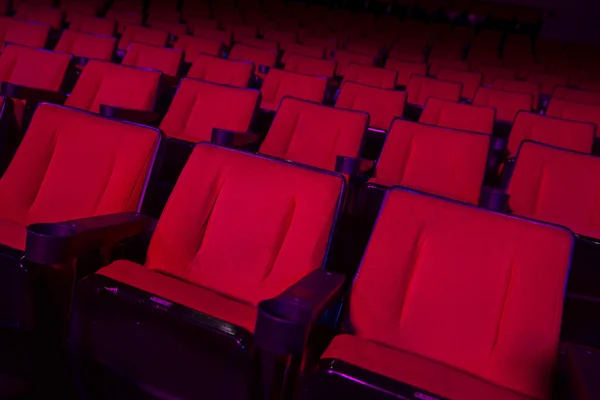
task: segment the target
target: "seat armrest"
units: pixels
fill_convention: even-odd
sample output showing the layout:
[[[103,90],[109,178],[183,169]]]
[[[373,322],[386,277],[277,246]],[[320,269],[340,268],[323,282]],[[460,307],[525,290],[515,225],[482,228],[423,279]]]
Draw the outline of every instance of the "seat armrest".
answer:
[[[510,197],[504,190],[497,188],[487,186],[483,186],[480,197],[479,206],[493,211],[505,213],[509,212],[508,202]]]
[[[48,102],[50,103],[63,104],[66,100],[68,95],[55,91],[28,87],[7,82],[2,82],[0,85],[0,95],[16,99],[25,100],[32,103]]]
[[[258,312],[255,329],[255,343],[260,349],[274,354],[285,355],[300,355],[303,351],[313,325],[331,304],[341,296],[343,283],[345,279],[344,275],[319,269],[310,273],[278,296],[274,298],[261,301],[258,305]]]
[[[55,223],[42,223],[29,225],[27,229],[25,255],[26,260],[39,264],[61,264],[77,258],[89,252],[110,244],[115,244],[123,240],[141,234],[153,226],[154,218],[136,213],[131,212],[99,216]]]
[[[598,378],[598,371],[600,371],[600,350],[573,344],[567,346],[566,357],[566,370],[568,382],[569,394],[569,398],[573,400],[591,400],[600,398],[600,381]]]
[[[342,156],[338,155],[336,158],[335,172],[341,173],[349,176],[354,177],[366,173],[374,167],[374,161],[357,157]]]
[[[211,138],[211,142],[220,146],[240,148],[248,145],[257,143],[260,139],[259,135],[253,133],[228,130],[213,128]]]
[[[160,114],[150,111],[137,110],[124,108],[102,104],[100,107],[100,113],[102,116],[109,117],[146,125],[156,126],[160,119]]]

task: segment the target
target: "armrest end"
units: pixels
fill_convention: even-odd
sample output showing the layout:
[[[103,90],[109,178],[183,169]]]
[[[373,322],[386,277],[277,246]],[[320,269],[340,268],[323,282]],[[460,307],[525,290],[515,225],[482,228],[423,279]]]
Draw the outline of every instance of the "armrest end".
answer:
[[[570,399],[577,400],[588,400],[600,398],[600,382],[597,378],[598,371],[600,370],[600,351],[579,345],[571,344],[567,347],[566,360],[566,365]]]
[[[353,176],[357,176],[366,172],[373,168],[374,164],[374,161],[356,157],[343,156],[337,155],[336,160],[335,171],[346,175]]]
[[[258,312],[255,330],[255,341],[258,347],[275,354],[290,354],[295,355],[302,354],[313,324],[321,315],[341,294],[345,276],[320,269],[312,272],[275,298],[261,301],[258,306]]]
[[[479,206],[493,211],[505,213],[509,211],[508,203],[510,196],[504,190],[487,186],[484,186],[482,189],[479,204]]]
[[[238,148],[253,144],[258,142],[260,138],[257,134],[246,132],[240,132],[228,130],[213,128],[211,138],[211,143],[226,147],[233,147]]]
[[[109,117],[146,125],[156,126],[160,119],[160,114],[150,111],[137,110],[124,108],[102,104],[100,107],[100,113],[102,116]]]
[[[23,100],[34,103],[46,102],[62,104],[66,101],[68,95],[55,91],[54,91],[28,87],[7,82],[2,82],[0,85],[0,95]]]

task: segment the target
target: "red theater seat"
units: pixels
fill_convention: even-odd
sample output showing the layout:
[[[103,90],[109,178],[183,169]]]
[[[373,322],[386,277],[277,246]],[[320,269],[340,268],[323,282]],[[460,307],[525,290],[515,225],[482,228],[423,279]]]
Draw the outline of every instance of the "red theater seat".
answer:
[[[260,153],[324,169],[334,170],[337,156],[358,157],[364,133],[367,128],[369,118],[367,113],[324,106],[288,97],[284,97],[267,135],[260,149]]]
[[[219,41],[186,35],[180,35],[174,44],[173,47],[177,49],[181,49],[184,53],[184,62],[193,63],[199,54],[205,54],[211,56],[220,57],[224,45]]]
[[[196,26],[193,31],[193,35],[199,37],[213,40],[220,41],[227,47],[232,46],[233,36],[231,31],[227,31],[208,28],[201,28]]]
[[[523,141],[528,140],[534,141],[570,150],[587,153],[591,153],[594,138],[596,131],[596,126],[590,123],[571,121],[539,115],[534,113],[520,112],[516,116],[509,138],[507,149],[512,157],[516,156],[520,145]]]
[[[434,79],[419,75],[412,75],[406,90],[408,95],[407,102],[421,107],[425,105],[426,100],[430,97],[435,97],[446,100],[458,102],[462,91],[462,84],[455,82],[448,82]]]
[[[229,55],[229,59],[235,60],[246,61],[253,63],[255,68],[254,71],[255,75],[263,79],[265,78],[266,74],[260,70],[272,68],[277,64],[278,52],[273,50],[258,48],[237,43],[234,45]]]
[[[507,80],[516,80],[516,75],[517,71],[515,69],[509,68],[482,65],[479,69],[479,71],[482,75],[482,85],[492,85],[496,79],[500,78]]]
[[[104,36],[91,34],[69,30],[64,30],[55,48],[55,51],[71,53],[77,57],[85,59],[95,59],[107,61],[111,61],[115,52],[117,43],[117,39],[112,36]]]
[[[382,130],[388,130],[394,118],[403,116],[404,107],[406,100],[406,94],[405,92],[364,85],[350,81],[346,81],[342,83],[335,107],[367,112],[370,117],[370,127]]]
[[[277,110],[282,99],[287,96],[318,103],[322,103],[324,98],[327,87],[327,78],[317,76],[307,75],[276,69],[271,69],[267,75],[261,88],[262,97],[261,108],[266,110],[273,111]]]
[[[248,132],[254,115],[260,100],[260,92],[253,89],[240,88],[201,81],[185,77],[181,82],[169,109],[160,125],[161,130],[169,137],[196,143],[203,141],[210,142],[213,128],[243,132]]]
[[[333,78],[336,67],[336,62],[332,60],[305,56],[297,54],[293,54],[287,61],[284,70],[309,75],[320,76],[324,76],[328,78]]]
[[[140,26],[143,21],[143,17],[141,14],[124,11],[120,11],[111,9],[106,12],[106,18],[108,19],[117,21],[117,32],[120,34],[124,34],[126,27],[131,25],[136,26]]]
[[[352,63],[347,66],[344,76],[344,81],[349,81],[380,88],[387,89],[392,89],[396,86],[397,74],[395,70],[374,67],[353,63]]]
[[[262,30],[263,38],[268,40],[277,41],[281,50],[286,50],[288,45],[293,43],[297,43],[298,36],[296,32],[279,30],[275,29],[271,29],[267,28]]]
[[[279,44],[277,41],[258,38],[254,37],[249,37],[245,36],[235,40],[239,43],[246,45],[265,49],[279,51]]]
[[[354,393],[353,399],[371,399],[386,393],[391,398],[512,399],[518,400],[550,398],[550,384],[557,362],[562,306],[573,244],[572,234],[564,229],[491,212],[475,207],[399,188],[388,192],[350,294],[343,334],[335,337],[322,356],[320,367],[306,394],[307,399],[326,399],[337,393]]]
[[[244,25],[236,25],[229,28],[232,32],[234,41],[239,41],[240,38],[246,37],[255,38],[258,34],[258,29],[256,26]]]
[[[41,6],[25,3],[21,3],[16,10],[14,17],[17,19],[24,20],[49,25],[55,30],[58,30],[62,28],[64,17],[63,10],[56,8]]]
[[[516,116],[519,111],[525,111],[530,112],[533,108],[533,97],[530,93],[513,92],[493,89],[485,87],[480,87],[477,92],[472,105],[493,107],[496,111],[496,121],[506,124],[512,124]]]
[[[323,47],[302,44],[296,43],[291,43],[287,45],[287,46],[281,58],[281,63],[286,64],[290,57],[294,54],[302,55],[311,57],[316,58],[324,58],[326,49]]]
[[[326,47],[326,56],[329,57],[332,53],[334,51],[338,48],[338,42],[337,38],[333,37],[329,38],[325,38],[312,36],[310,37],[306,37],[302,39],[302,44],[320,47]]]
[[[42,48],[46,47],[49,38],[51,27],[50,25],[14,19],[10,19],[9,21],[4,21],[7,23],[6,32],[3,39],[3,43],[9,43],[38,48]]]
[[[154,46],[141,43],[131,43],[128,48],[125,56],[122,62],[123,65],[131,66],[141,68],[154,69],[163,72],[163,74],[171,76],[177,76],[182,63],[184,54],[182,50],[178,49]]]
[[[140,69],[96,60],[91,60],[83,70],[71,94],[65,103],[68,106],[96,113],[100,113],[100,106],[105,105],[133,110],[148,111],[153,110],[157,96],[161,75],[160,71]]]
[[[136,42],[162,47],[166,46],[169,38],[169,31],[160,30],[141,26],[131,25],[127,25],[118,45],[118,50],[126,50],[132,42]]]
[[[350,64],[354,63],[366,66],[374,66],[376,62],[376,58],[374,57],[364,55],[350,52],[345,50],[337,50],[334,55],[334,59],[337,63],[336,75],[339,76],[344,77],[345,74]]]
[[[152,24],[156,22],[162,22],[170,24],[179,24],[181,20],[181,13],[175,9],[167,9],[164,7],[153,8],[151,2],[151,5],[147,12],[148,16],[146,22]]]
[[[564,226],[579,234],[593,238],[600,238],[600,220],[595,211],[597,207],[597,196],[599,188],[596,179],[587,179],[600,173],[600,159],[594,156],[561,149],[532,142],[524,142],[521,146],[507,191],[510,195],[509,201],[512,212],[519,215]]]
[[[211,19],[205,18],[195,18],[187,20],[187,25],[194,36],[197,29],[201,35],[202,30],[217,30],[221,27],[219,21]],[[215,38],[212,40],[217,40],[221,41],[224,39],[222,38]],[[226,40],[230,40],[230,35],[227,35]]]
[[[147,23],[148,26],[154,29],[161,30],[169,32],[170,35],[174,37],[179,37],[188,34],[188,26],[185,24],[171,22],[167,22],[160,20],[148,20]]]
[[[600,105],[581,103],[561,99],[552,97],[545,114],[550,117],[554,117],[569,120],[593,123],[596,127],[597,134],[600,127]]]
[[[555,87],[560,86],[568,86],[569,80],[568,76],[552,74],[540,73],[532,73],[527,76],[527,80],[530,82],[537,83],[540,85],[540,93],[543,95],[551,95]]]
[[[373,184],[389,187],[396,186],[403,186],[474,204],[478,204],[485,171],[490,139],[488,135],[478,134],[432,126],[404,120],[396,119],[391,126],[373,177],[369,182]]]
[[[472,101],[478,89],[482,82],[482,75],[478,73],[442,68],[438,73],[437,78],[441,80],[461,83],[463,86],[461,97],[468,100]]]
[[[69,27],[70,30],[75,31],[92,34],[109,36],[113,36],[116,31],[117,23],[116,19],[93,17],[94,16],[72,15]]]
[[[253,75],[254,66],[252,62],[240,61],[220,58],[202,54],[198,54],[195,59],[187,75],[189,77],[207,81],[217,83],[239,87],[247,87]]]
[[[492,84],[492,88],[494,89],[513,92],[518,92],[530,94],[533,96],[533,110],[535,111],[539,108],[540,86],[538,83],[531,82],[506,79],[500,78],[496,78]]]
[[[73,19],[79,16],[98,17],[99,12],[103,5],[103,1],[93,2],[84,2],[76,0],[70,1],[61,1],[61,9],[64,10],[65,16],[65,22],[71,23]]]
[[[564,100],[595,105],[600,105],[600,92],[596,91],[589,91],[577,89],[566,87],[559,86],[554,89],[554,91],[551,98],[563,99]]]
[[[437,77],[439,73],[442,69],[449,69],[466,72],[469,71],[469,67],[467,61],[458,60],[436,59],[432,61],[430,59],[429,75],[433,77]]]
[[[466,131],[491,134],[494,126],[495,113],[495,109],[491,107],[470,105],[458,103],[433,97],[429,97],[426,102],[418,122],[442,127]]]
[[[425,63],[418,63],[406,61],[392,59],[388,58],[384,68],[394,70],[397,72],[397,76],[396,85],[406,87],[412,75],[427,75],[428,65]]]

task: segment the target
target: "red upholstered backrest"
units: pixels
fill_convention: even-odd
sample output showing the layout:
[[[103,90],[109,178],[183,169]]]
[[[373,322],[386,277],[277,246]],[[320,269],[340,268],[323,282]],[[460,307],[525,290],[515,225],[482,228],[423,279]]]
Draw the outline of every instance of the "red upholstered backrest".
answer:
[[[473,100],[478,89],[482,82],[482,75],[479,73],[442,68],[438,73],[437,78],[441,80],[457,82],[462,83],[463,87],[461,97],[469,100]]]
[[[393,90],[364,85],[348,81],[342,82],[342,85],[336,103],[336,107],[367,112],[370,116],[370,126],[379,129],[387,130],[395,117],[402,117],[406,100],[406,93],[402,91]]]
[[[270,67],[274,67],[276,63],[278,55],[278,51],[254,47],[241,44],[238,43],[234,45],[229,55],[229,59],[252,62],[255,67],[254,73],[262,77],[265,77],[258,72],[258,67],[262,65]]]
[[[552,97],[546,111],[546,115],[553,117],[576,121],[587,122],[595,124],[597,134],[600,127],[600,105],[581,103]]]
[[[430,62],[429,73],[430,76],[437,77],[439,73],[442,69],[451,69],[459,71],[463,71],[465,72],[469,71],[469,66],[467,62],[462,60],[437,59],[436,59]]]
[[[279,43],[279,47],[282,49],[286,49],[288,44],[297,42],[297,34],[296,32],[276,30],[277,29],[263,29],[263,38],[269,40],[277,41]]]
[[[418,122],[449,128],[482,133],[491,134],[493,129],[495,116],[495,110],[491,107],[463,104],[431,97],[426,102],[422,113]]]
[[[518,149],[522,141],[529,140],[535,141],[570,150],[583,152],[587,153],[591,153],[595,133],[597,129],[594,124],[582,122],[572,121],[551,117],[547,117],[532,113],[523,112],[519,112],[516,117],[508,140],[507,149],[513,157],[517,154]]]
[[[4,42],[39,48],[44,48],[48,40],[51,28],[50,25],[26,21],[22,20],[12,19],[9,25],[4,38]]]
[[[142,24],[143,18],[141,14],[131,12],[109,9],[106,14],[106,18],[108,19],[117,21],[117,29],[118,33],[123,34],[127,26],[138,26]],[[127,43],[124,48],[129,44]]]
[[[514,171],[507,191],[510,195],[509,203],[512,211],[516,214],[565,226],[572,230],[576,233],[595,238],[600,238],[600,216],[596,211],[600,205],[598,195],[600,186],[596,178],[600,172],[600,159],[594,156],[561,149],[532,142],[523,142],[519,151]]]
[[[239,43],[250,46],[267,49],[274,50],[279,50],[279,44],[277,41],[252,37],[245,36],[235,40]]]
[[[462,90],[462,83],[443,81],[434,79],[419,75],[412,75],[407,86],[408,102],[415,105],[424,106],[426,101],[430,97],[434,97],[451,101],[459,101]]]
[[[188,25],[176,22],[168,22],[160,20],[148,20],[147,23],[151,28],[155,29],[168,31],[172,36],[179,37],[188,34]]]
[[[494,107],[496,111],[496,120],[504,122],[512,123],[519,111],[532,111],[533,107],[533,95],[526,93],[514,92],[492,89],[485,87],[480,87],[477,91],[476,95],[473,101],[473,105]]]
[[[17,8],[14,17],[18,19],[49,25],[54,29],[61,29],[64,17],[63,10],[56,8],[36,5],[25,3],[21,3]]]
[[[115,121],[77,110],[50,104],[40,104],[37,109],[21,144],[12,162],[0,181],[0,218],[25,226],[32,223],[61,221],[98,215],[137,210],[155,155],[161,136],[157,129]]]
[[[195,59],[187,75],[189,77],[217,83],[240,87],[247,87],[253,74],[254,65],[250,62],[225,59],[202,54],[198,54]]]
[[[380,88],[393,89],[396,84],[397,74],[394,70],[368,66],[352,63],[347,66],[343,81],[349,81]]]
[[[178,36],[177,40],[174,44],[174,48],[183,50],[185,54],[184,60],[187,62],[193,63],[199,54],[204,54],[217,57],[220,57],[223,47],[222,42],[203,38],[186,35]]]
[[[138,110],[151,111],[154,107],[161,76],[159,71],[134,68],[106,62],[91,60],[83,70],[71,94],[65,104],[69,106],[92,112],[99,112],[102,104]]]
[[[516,92],[519,92],[531,94],[533,97],[533,109],[536,110],[538,109],[539,98],[540,92],[540,87],[539,83],[500,78],[496,78],[491,85],[493,89]]]
[[[206,82],[193,79],[185,78],[181,82],[169,109],[161,123],[160,128],[168,136],[192,142],[211,141],[212,128],[217,128],[242,132],[248,131],[259,102],[260,94],[258,90],[233,87]]]
[[[286,97],[282,101],[267,135],[260,149],[261,153],[325,169],[334,170],[337,155],[357,157],[368,122],[368,114],[359,112],[324,106],[292,98]]]
[[[65,14],[65,20],[70,23],[75,17],[80,16],[86,16],[95,17],[99,11],[102,7],[103,3],[102,1],[85,3],[80,1],[74,0],[69,1],[61,1],[61,7]]]
[[[317,58],[324,58],[326,50],[325,47],[319,46],[315,46],[303,44],[295,43],[290,43],[287,47],[281,58],[281,63],[286,64],[289,59],[292,55],[297,54]]]
[[[552,95],[552,99],[557,99],[555,98],[581,103],[585,103],[589,104],[600,105],[600,92],[596,91],[590,91],[582,90],[566,87],[556,87]]]
[[[70,30],[75,31],[99,35],[113,36],[115,32],[117,23],[115,19],[78,15],[72,15],[69,27]]]
[[[376,57],[355,53],[349,51],[343,50],[337,50],[334,55],[334,59],[337,63],[336,75],[344,77],[349,65],[353,63],[368,66],[374,66],[376,61]]]
[[[247,153],[201,143],[195,149],[181,175],[163,212],[149,247],[146,263],[148,268],[173,275],[241,302],[255,305],[261,300],[275,296],[310,272],[320,267],[323,263],[343,186],[342,176],[317,171]]]
[[[131,43],[128,48],[125,56],[121,64],[141,68],[153,69],[160,71],[167,75],[173,76],[177,76],[183,59],[183,51],[179,49],[160,47],[139,43]]]
[[[230,46],[232,42],[232,31],[226,31],[215,29],[205,28],[201,28],[196,26],[193,31],[194,36],[212,40],[221,41],[226,47]]]
[[[60,90],[66,73],[73,57],[69,53],[56,52],[15,45],[9,45],[4,48],[0,57],[0,81],[4,81],[19,85],[47,90],[56,91]]]
[[[134,25],[127,25],[118,44],[118,48],[123,50],[127,49],[132,42],[137,42],[161,47],[166,45],[169,38],[169,32],[165,30],[161,30],[157,29]]]
[[[288,96],[319,103],[323,102],[327,85],[327,78],[302,74],[276,69],[271,69],[267,75],[264,81],[261,89],[262,97],[261,107],[268,110],[275,110],[278,108],[282,98]]]
[[[393,123],[389,132],[377,166],[375,176],[376,180],[389,186],[400,185],[458,200],[474,204],[478,203],[484,176],[490,137],[486,135],[430,126],[404,120],[396,119]]]
[[[487,382],[519,393],[515,398],[547,398],[557,355],[564,293],[573,240],[572,235],[565,230],[406,190],[397,189],[389,192],[373,232],[350,296],[349,324],[355,336],[433,360]]]
[[[385,67],[387,69],[395,70],[398,74],[396,84],[399,86],[407,86],[410,79],[413,74],[418,75],[426,75],[427,73],[428,65],[425,63],[418,63],[393,59],[389,58],[386,62]]]
[[[331,79],[334,75],[336,67],[336,62],[330,59],[317,58],[296,54],[292,54],[285,65],[284,70],[309,75],[320,76],[324,76]]]
[[[527,76],[527,81],[540,84],[540,93],[546,95],[551,95],[553,91],[556,86],[567,86],[569,80],[568,76],[563,75],[553,74],[539,73],[535,72],[531,73]]]
[[[516,70],[511,68],[506,68],[502,67],[482,65],[479,69],[479,71],[482,75],[482,84],[487,85],[491,85],[498,78],[505,79],[511,81],[516,79]]]
[[[55,48],[56,51],[71,53],[76,56],[80,57],[110,61],[116,49],[117,39],[112,36],[104,36],[85,33],[69,30],[64,30]]]

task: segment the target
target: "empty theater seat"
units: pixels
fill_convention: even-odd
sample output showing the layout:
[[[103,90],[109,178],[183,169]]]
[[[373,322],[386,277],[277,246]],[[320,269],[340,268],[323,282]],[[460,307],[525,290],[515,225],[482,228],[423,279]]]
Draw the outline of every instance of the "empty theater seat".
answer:
[[[555,98],[581,103],[591,104],[596,105],[600,105],[600,92],[596,91],[589,91],[581,90],[567,87],[557,86],[552,94],[552,98],[555,99]]]
[[[600,223],[595,212],[597,201],[598,186],[595,179],[580,179],[587,176],[595,176],[600,170],[600,159],[594,156],[532,142],[523,142],[519,151],[514,170],[507,191],[510,195],[509,203],[512,212],[519,215],[564,226],[579,234],[593,238],[600,238]]]
[[[260,153],[305,164],[324,169],[334,170],[337,156],[358,157],[363,137],[368,125],[368,114],[360,112],[329,107],[285,96],[282,101],[267,135],[259,151]]]
[[[460,82],[463,86],[461,96],[463,98],[472,101],[478,88],[482,82],[482,75],[478,73],[443,68],[438,72],[437,79],[455,82]]]
[[[525,112],[519,112],[516,117],[509,138],[507,148],[511,157],[515,157],[522,142],[526,140],[534,141],[570,150],[587,153],[591,153],[596,130],[596,126],[591,123],[572,121]]]
[[[255,37],[249,37],[245,36],[240,38],[236,39],[236,42],[246,45],[256,47],[273,50],[279,50],[279,43],[275,41],[271,40],[263,39]]]
[[[188,78],[184,78],[181,83],[168,111],[160,124],[160,128],[167,136],[191,142],[211,141],[211,134],[213,128],[243,132],[248,132],[260,99],[260,92],[253,89],[240,88],[211,83]]]
[[[407,103],[422,107],[425,105],[426,100],[430,97],[434,97],[457,102],[460,98],[462,90],[462,83],[450,82],[438,80],[419,75],[412,75],[406,89],[408,96]]]
[[[479,68],[478,72],[482,74],[482,85],[492,85],[497,78],[505,79],[511,81],[516,80],[516,70],[511,68],[507,68],[501,67],[484,65]]]
[[[73,31],[81,32],[99,35],[113,36],[116,31],[117,21],[113,19],[79,15],[72,15],[69,29]]]
[[[225,59],[202,54],[198,54],[195,59],[187,75],[189,77],[222,84],[240,87],[248,87],[253,76],[254,66],[252,62]]]
[[[276,65],[278,56],[278,52],[274,50],[258,48],[237,43],[233,47],[228,58],[233,60],[246,61],[253,63],[255,69],[254,70],[255,75],[263,79],[264,79],[268,70]]]
[[[392,119],[403,116],[404,107],[406,100],[406,92],[364,85],[349,81],[343,81],[339,94],[336,101],[336,107],[367,112],[370,117],[370,127],[382,130],[389,129]]]
[[[486,135],[426,125],[396,118],[391,126],[373,177],[368,183],[388,187],[403,186],[473,204],[478,204],[486,166],[490,137]]]
[[[438,59],[430,60],[429,65],[430,63],[429,70],[429,75],[433,77],[437,77],[439,73],[443,69],[449,69],[466,72],[469,71],[469,67],[467,61],[458,60]]]
[[[187,35],[188,33],[188,27],[186,24],[170,22],[166,22],[161,20],[148,20],[147,22],[148,26],[154,29],[163,30],[169,32],[172,38],[176,38],[180,36]]]
[[[117,39],[112,36],[104,36],[68,30],[64,30],[55,48],[56,51],[71,53],[79,59],[77,63],[85,63],[89,59],[95,59],[107,61],[111,61],[115,52],[117,43]]]
[[[511,80],[510,79],[496,78],[492,85],[493,90],[494,89],[515,92],[519,92],[531,94],[533,97],[533,107],[534,111],[538,110],[539,106],[540,92],[540,85],[537,83],[525,81]]]
[[[512,399],[549,398],[553,375],[557,361],[563,298],[573,243],[572,233],[564,229],[486,211],[476,207],[398,188],[389,192],[381,211],[350,294],[344,332],[334,339],[322,355],[318,370],[307,388],[306,399],[327,399],[343,393],[352,394],[353,399],[372,399],[384,393],[391,398],[451,398]]]
[[[120,259],[103,268],[77,288],[80,313],[73,320],[71,342],[81,344],[81,352],[97,359],[127,380],[152,382],[152,386],[143,386],[142,390],[151,393],[159,392],[178,398],[192,398],[198,394],[198,384],[202,385],[203,396],[213,397],[238,398],[252,392],[255,347],[253,343],[258,302],[276,296],[306,277],[329,277],[328,272],[319,270],[324,263],[344,184],[341,176],[269,158],[201,143],[194,150],[162,214],[149,245],[145,262],[140,264]],[[129,309],[126,294],[159,300],[163,304],[172,304],[194,318],[172,315],[158,316],[147,302],[136,302],[145,309],[136,311]],[[141,312],[159,317],[150,324],[163,332],[160,349],[139,337],[138,325]],[[96,288],[118,287],[118,304],[105,300],[103,295],[96,297]],[[156,374],[156,365],[166,361],[173,375]],[[214,368],[216,362],[242,369],[239,375],[231,375],[229,369]],[[116,346],[122,349],[119,353],[99,351],[107,346]],[[112,328],[117,320],[121,327],[118,331]],[[149,324],[147,333],[156,331]],[[246,206],[239,207],[241,198]]]
[[[274,29],[267,28],[262,30],[263,38],[269,40],[278,41],[280,49],[285,50],[289,44],[297,42],[297,36],[298,36],[296,32],[289,31],[285,31]]]
[[[347,66],[344,76],[344,81],[349,81],[371,86],[387,89],[393,89],[396,84],[397,74],[394,70],[368,66],[354,63],[352,63]]]
[[[336,75],[339,76],[344,77],[349,65],[353,63],[368,66],[374,66],[376,62],[376,57],[354,53],[348,51],[342,50],[337,50],[334,55],[333,59],[337,62]]]
[[[425,105],[419,119],[420,123],[467,131],[491,134],[494,126],[495,112],[495,108],[484,106],[478,106],[458,103],[431,97],[426,100]]]
[[[143,15],[136,13],[129,12],[125,11],[121,11],[109,9],[105,16],[107,19],[117,21],[117,31],[119,34],[123,34],[127,26],[140,26],[143,21]]]
[[[90,60],[82,72],[77,82],[65,104],[75,108],[98,113],[102,105],[134,110],[147,111],[153,110],[161,77],[160,71],[142,69],[105,62],[94,60]]]
[[[174,48],[181,49],[184,53],[184,61],[188,63],[193,63],[199,54],[205,54],[211,56],[219,57],[221,55],[223,48],[223,44],[219,41],[186,35],[180,35],[173,45]]]
[[[324,76],[328,78],[333,78],[336,67],[336,62],[332,60],[328,59],[316,58],[297,54],[293,54],[287,61],[284,70],[309,75],[320,76]]]
[[[183,59],[183,51],[180,49],[161,47],[139,43],[131,43],[128,48],[125,56],[122,62],[123,65],[132,66],[140,68],[154,69],[163,72],[163,74],[174,77],[178,75]]]
[[[425,63],[418,63],[406,61],[392,59],[388,58],[384,68],[394,70],[397,72],[397,76],[396,85],[403,87],[407,86],[410,79],[412,75],[427,75],[428,65]]]
[[[193,31],[193,35],[199,37],[212,40],[221,41],[228,49],[231,45],[233,40],[231,31],[218,30],[218,29],[203,28],[196,25]]]
[[[537,73],[532,73],[527,76],[527,81],[540,84],[540,94],[548,96],[551,95],[555,87],[560,86],[568,86],[568,76],[561,75],[555,74],[539,73],[535,72]]]
[[[169,37],[169,33],[170,32],[141,26],[131,25],[127,25],[118,43],[118,49],[123,51],[127,49],[132,42],[137,42],[162,47],[166,46]]]
[[[325,58],[325,47],[315,46],[296,43],[290,43],[286,48],[281,58],[281,63],[286,64],[289,59],[292,55],[297,54],[317,58]]]
[[[55,30],[61,29],[62,27],[64,17],[63,10],[56,8],[41,6],[25,3],[21,3],[16,10],[14,17],[17,19],[39,23],[49,25]]]
[[[3,43],[10,43],[27,46],[38,48],[42,48],[46,47],[49,38],[51,27],[50,25],[26,21],[14,19],[10,19],[7,23],[6,31],[3,39]]]
[[[516,116],[519,111],[532,111],[533,107],[533,96],[528,93],[506,91],[493,89],[485,87],[480,87],[473,101],[473,105],[493,107],[496,111],[495,117],[497,122],[504,124],[512,124]]]
[[[264,80],[261,90],[262,95],[261,108],[266,110],[273,111],[277,110],[282,98],[289,96],[300,99],[319,103],[323,102],[327,86],[327,78],[302,74],[276,69],[271,69]]]
[[[593,123],[596,127],[597,134],[600,127],[600,105],[575,102],[553,97],[550,102],[546,111],[546,115],[550,117],[554,117],[569,120]]]

